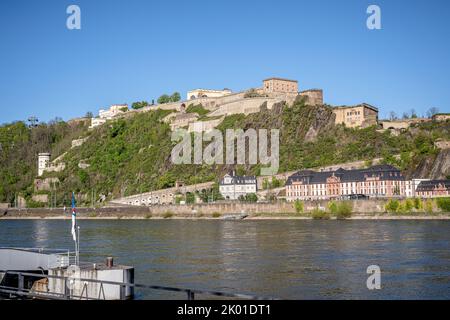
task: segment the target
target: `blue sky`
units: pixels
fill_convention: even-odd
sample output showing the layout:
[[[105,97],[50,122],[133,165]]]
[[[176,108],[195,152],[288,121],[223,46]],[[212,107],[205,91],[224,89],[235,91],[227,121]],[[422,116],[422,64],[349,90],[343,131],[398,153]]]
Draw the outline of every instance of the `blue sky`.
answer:
[[[379,107],[383,117],[393,110],[399,115],[414,108],[421,115],[431,107],[437,107],[442,112],[450,112],[450,1],[356,0],[335,1],[331,0],[302,1],[298,0],[217,1],[71,0],[42,0],[38,1],[1,0],[0,8],[0,123],[22,120],[34,115],[44,122],[59,116],[65,119],[84,115],[88,110],[97,115],[98,109],[112,104],[157,99],[161,94],[179,91],[185,98],[186,91],[197,87],[221,89],[227,87],[236,91],[261,85],[261,80],[271,76],[287,77],[299,80],[299,89],[322,88],[326,104],[339,105],[367,102]],[[380,5],[382,14],[382,30],[366,29],[366,9],[371,4]],[[81,7],[82,30],[66,29],[66,9],[71,3]]]

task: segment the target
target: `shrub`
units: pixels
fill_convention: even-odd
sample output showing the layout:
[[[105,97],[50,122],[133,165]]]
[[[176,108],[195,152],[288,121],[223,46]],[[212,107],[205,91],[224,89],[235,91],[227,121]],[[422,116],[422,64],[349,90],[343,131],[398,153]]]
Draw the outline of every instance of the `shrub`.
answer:
[[[348,201],[344,201],[346,202],[341,202],[337,207],[337,211],[336,215],[338,219],[345,219],[351,217],[352,212],[353,210],[352,203]]]
[[[433,201],[429,199],[425,202],[425,211],[428,213],[432,213],[433,211]]]
[[[410,199],[406,199],[404,204],[404,208],[406,212],[411,212],[414,207],[414,204],[412,200]]]
[[[152,218],[152,214],[146,214],[145,217],[145,219],[148,219]]]
[[[325,220],[330,219],[330,214],[325,211],[318,209],[314,209],[311,214],[312,218],[318,220]]]
[[[172,218],[174,214],[172,212],[168,211],[164,213],[163,218],[165,219]]]
[[[212,215],[213,218],[217,218],[221,217],[221,214],[217,212],[214,212]]]
[[[336,215],[338,210],[338,206],[335,201],[330,201],[328,204],[328,208],[329,210],[332,215]]]
[[[392,200],[389,200],[385,207],[385,209],[389,212],[397,212],[400,206],[400,204],[398,200],[390,199]]]
[[[417,210],[421,210],[423,208],[423,204],[421,199],[419,198],[414,198],[414,208]]]
[[[304,204],[300,200],[296,200],[294,203],[294,207],[296,211],[296,213],[303,213],[304,209]]]
[[[442,211],[446,212],[450,212],[450,198],[448,197],[444,198],[439,198],[435,201],[437,201],[437,205]]]
[[[256,194],[254,193],[249,193],[251,194],[246,194],[245,197],[245,201],[250,202],[257,202],[258,198]]]

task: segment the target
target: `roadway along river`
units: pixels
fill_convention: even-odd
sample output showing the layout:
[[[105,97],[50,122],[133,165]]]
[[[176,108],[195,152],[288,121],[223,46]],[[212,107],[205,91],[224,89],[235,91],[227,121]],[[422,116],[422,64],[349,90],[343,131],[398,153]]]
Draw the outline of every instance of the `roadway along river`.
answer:
[[[80,220],[81,240],[82,261],[102,262],[107,256],[115,256],[115,262],[134,266],[137,283],[238,292],[289,299],[450,299],[450,221],[290,221],[284,220],[258,221],[118,220]],[[0,220],[0,246],[25,247],[71,248],[70,221],[36,220]],[[381,290],[368,290],[366,286],[367,275],[366,270],[369,265],[378,265],[381,269]],[[137,299],[185,299],[184,295],[151,291],[137,291]]]

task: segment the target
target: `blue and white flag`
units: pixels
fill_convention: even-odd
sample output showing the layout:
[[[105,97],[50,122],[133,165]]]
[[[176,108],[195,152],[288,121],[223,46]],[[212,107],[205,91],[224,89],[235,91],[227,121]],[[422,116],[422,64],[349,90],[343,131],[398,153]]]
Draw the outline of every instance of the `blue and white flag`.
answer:
[[[76,228],[77,230],[76,215],[76,205],[74,193],[72,191],[72,227],[71,231],[73,239],[76,243],[77,239],[77,235]]]

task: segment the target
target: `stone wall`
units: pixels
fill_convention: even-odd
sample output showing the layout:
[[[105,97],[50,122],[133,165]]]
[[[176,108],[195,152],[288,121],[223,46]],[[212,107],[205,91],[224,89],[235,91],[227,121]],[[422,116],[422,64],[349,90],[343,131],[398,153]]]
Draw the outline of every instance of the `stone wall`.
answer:
[[[305,97],[306,99],[306,104],[311,105],[323,105],[323,90],[317,89],[311,89],[309,90],[301,91],[299,95]]]
[[[216,213],[223,215],[242,214],[240,213],[253,214],[269,213],[274,214],[292,214],[296,213],[295,208],[293,203],[282,202],[272,203],[252,203],[225,202],[221,203],[186,205],[155,205],[151,206],[119,207],[85,208],[78,208],[78,217],[82,218],[85,217],[113,218],[128,217],[162,217],[170,213],[175,216],[186,217],[190,217],[202,215],[207,216],[211,216]],[[70,210],[65,213],[61,208],[53,209],[35,208],[37,209],[13,209],[8,210],[8,217],[57,217],[66,216],[68,220],[70,217]],[[352,205],[355,213],[381,213],[385,212],[385,208],[386,200],[353,200]],[[328,201],[304,201],[304,211],[309,212],[317,208],[322,209],[326,209],[328,205]]]
[[[259,112],[262,104],[267,103],[267,108],[271,110],[274,104],[282,101],[282,99],[261,97],[255,98],[245,98],[240,100],[225,104],[220,106],[220,108],[215,111],[211,112],[208,116],[220,116],[236,114],[244,114],[246,115]]]

